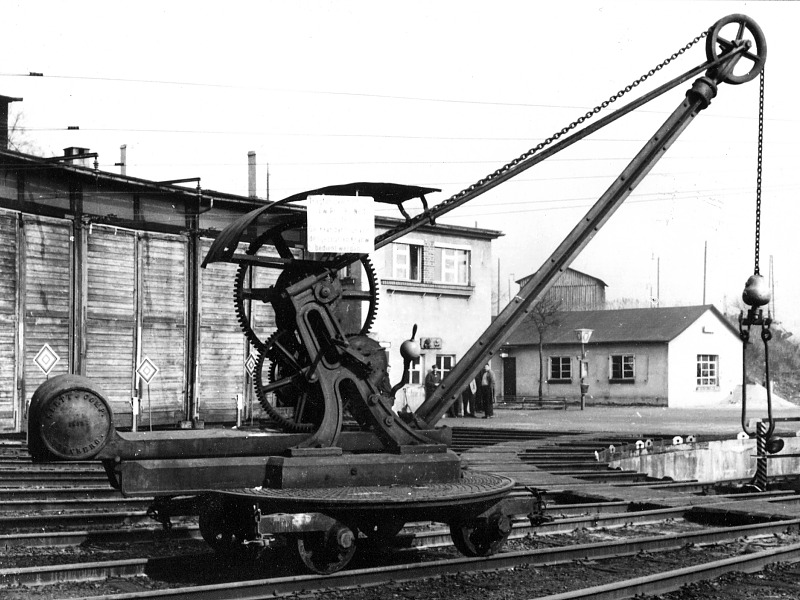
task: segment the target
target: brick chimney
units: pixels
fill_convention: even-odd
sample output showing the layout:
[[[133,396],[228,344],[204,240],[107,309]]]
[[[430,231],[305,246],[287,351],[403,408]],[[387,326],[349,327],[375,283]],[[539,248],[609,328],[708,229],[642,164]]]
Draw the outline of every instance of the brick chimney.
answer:
[[[87,167],[91,166],[90,163],[89,157],[83,156],[89,154],[90,152],[88,148],[78,147],[70,147],[64,148],[63,160],[71,164],[79,166]],[[70,158],[72,157],[82,157],[80,158]]]
[[[0,95],[0,149],[8,149],[9,135],[8,106],[11,102],[22,101],[22,98],[11,97]]]
[[[251,198],[257,198],[256,168],[256,152],[252,151],[248,151],[248,196]]]

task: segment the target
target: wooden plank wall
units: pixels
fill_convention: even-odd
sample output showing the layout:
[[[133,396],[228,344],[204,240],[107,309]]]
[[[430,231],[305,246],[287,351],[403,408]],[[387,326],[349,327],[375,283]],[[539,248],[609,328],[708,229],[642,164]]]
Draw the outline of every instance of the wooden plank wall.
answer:
[[[135,270],[136,234],[131,231],[95,225],[87,237],[87,288],[85,330],[85,375],[99,383],[110,402],[118,424],[122,415],[130,413],[135,355],[136,317],[136,275]]]
[[[45,380],[45,376],[35,363],[34,358],[44,345],[48,344],[61,358],[48,376],[52,376],[69,372],[70,360],[70,345],[72,225],[69,221],[24,215],[23,220],[24,249],[22,258],[24,274],[23,295],[24,325],[24,353],[23,360],[25,400],[29,401],[36,388]]]
[[[183,419],[185,404],[185,382],[187,299],[186,266],[187,262],[185,238],[179,236],[139,232],[139,241],[141,300],[141,359],[148,358],[158,367],[159,371],[149,386],[143,384],[141,395],[143,401],[141,423],[148,423],[149,415],[152,410],[154,423],[174,423]]]
[[[17,424],[17,376],[18,320],[17,316],[18,308],[18,218],[16,213],[1,211],[0,216],[0,431],[14,430]]]
[[[245,394],[245,373],[244,364],[246,353],[245,339],[238,322],[234,308],[234,284],[237,265],[225,263],[215,263],[200,272],[200,330],[198,388],[199,410],[202,418],[208,421],[236,421],[236,394]],[[203,239],[200,253],[205,256],[211,244],[211,240]]]

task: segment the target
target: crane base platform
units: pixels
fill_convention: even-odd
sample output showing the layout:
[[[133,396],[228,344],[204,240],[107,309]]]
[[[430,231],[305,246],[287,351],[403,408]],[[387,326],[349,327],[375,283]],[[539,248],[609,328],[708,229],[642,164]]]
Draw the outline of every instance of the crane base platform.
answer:
[[[511,478],[485,473],[474,473],[465,470],[456,482],[409,485],[375,485],[281,489],[262,487],[220,490],[214,493],[224,497],[232,510],[235,505],[258,506],[263,515],[278,514],[292,515],[322,513],[345,523],[368,524],[387,521],[409,522],[418,520],[448,522],[475,518],[500,503],[514,488],[515,483]]]
[[[341,454],[337,456],[270,456],[266,462],[263,487],[279,489],[338,488],[350,488],[356,486],[378,486],[439,484],[458,483],[461,473],[459,456],[442,446],[436,452],[409,454]]]

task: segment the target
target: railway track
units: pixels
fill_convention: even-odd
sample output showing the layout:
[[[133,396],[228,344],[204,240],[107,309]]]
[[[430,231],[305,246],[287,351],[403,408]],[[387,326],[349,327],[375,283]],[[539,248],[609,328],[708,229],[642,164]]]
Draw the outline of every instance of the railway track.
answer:
[[[151,499],[124,499],[108,486],[104,473],[94,465],[72,465],[68,473],[31,464],[20,445],[12,449],[0,443],[0,532],[0,548],[67,548],[85,544],[94,547],[171,543],[199,543],[200,535],[194,519],[182,519],[168,532],[147,517],[146,509]],[[580,440],[565,435],[563,442],[553,443],[554,435],[544,436],[515,431],[454,431],[454,446],[461,451],[482,448],[485,455],[464,454],[471,470],[504,469],[501,459],[515,453],[517,461],[507,467],[522,465],[584,480],[589,489],[595,482],[622,487],[649,487],[675,493],[678,498],[709,491],[710,485],[693,482],[654,482],[637,473],[609,471],[607,465],[596,460],[595,449],[630,442],[624,438]],[[514,555],[528,552],[506,552],[496,558],[435,560],[419,565],[371,566],[362,577],[359,570],[342,573],[326,581],[312,576],[275,578],[252,583],[244,581],[227,582],[224,586],[237,588],[235,597],[213,586],[195,586],[187,589],[132,592],[124,598],[173,596],[186,598],[273,597],[303,589],[308,592],[378,585],[460,572],[464,569],[475,572],[522,568],[547,562],[543,548],[514,564]],[[556,487],[546,493],[553,521],[531,529],[527,522],[515,521],[511,540],[523,540],[535,534],[538,538],[582,530],[633,528],[647,524],[679,522],[691,507],[687,505],[630,512],[630,502],[569,502],[570,495],[563,496]],[[206,552],[188,557],[174,556],[123,559],[118,561],[91,561],[82,565],[25,567],[13,574],[14,567],[0,569],[0,592],[15,584],[40,586],[52,581],[98,581],[121,577],[135,583],[143,573],[153,577],[163,570],[182,569],[185,560],[195,567],[214,556]],[[406,531],[398,537],[398,553],[450,547],[449,532],[436,526],[421,530]],[[749,560],[730,560],[730,569],[754,569],[775,561],[794,561],[800,550],[775,548]],[[789,490],[750,495],[746,494],[719,495],[719,500],[758,498],[800,504],[800,497]],[[631,589],[665,590],[676,581],[664,574],[646,581],[630,582]],[[680,578],[683,583],[718,575],[728,569],[727,563],[696,569]],[[627,597],[623,583],[623,587],[592,592],[615,595],[595,597]],[[786,521],[776,526],[795,529],[798,523]],[[531,447],[524,442],[541,441],[542,446]],[[724,529],[710,529],[701,534],[718,543],[707,533]],[[607,560],[598,556],[579,560]],[[739,535],[772,535],[763,532]],[[731,487],[744,482],[731,481]],[[731,532],[740,528],[723,528]]]
[[[633,527],[680,521],[694,508],[690,505],[660,509],[629,512],[624,503],[595,503],[591,505],[561,505],[552,507],[552,521],[534,526],[521,517],[514,521],[510,540],[518,540],[533,536],[549,536],[574,532],[578,530],[607,530],[616,528]],[[173,567],[179,569],[185,560],[171,557],[154,562],[148,558],[100,562],[96,561],[62,565],[49,565],[25,568],[0,568],[0,582],[15,585],[41,585],[55,582],[97,580],[113,577],[129,577],[135,575],[161,573],[170,560],[176,561]],[[0,536],[0,548],[29,548],[36,547],[51,548],[73,546],[84,544],[100,545],[107,544],[158,543],[167,541],[200,540],[199,528],[194,524],[183,524],[166,531],[135,529],[99,531],[64,531],[48,533],[19,533]],[[451,542],[448,529],[429,523],[411,524],[397,537],[393,546],[399,550],[418,550],[451,547]],[[737,528],[743,532],[755,531],[764,532],[758,526]],[[188,561],[193,563],[200,559],[189,557]],[[787,521],[787,526],[795,524]]]
[[[143,511],[128,513],[107,513],[106,528],[85,529],[85,525],[102,523],[106,515],[85,513],[49,515],[47,520],[40,520],[41,515],[18,520],[15,533],[0,534],[0,547],[62,547],[75,546],[85,543],[135,543],[153,541],[167,538],[182,539],[201,539],[198,527],[194,519],[188,518],[178,521],[168,530],[153,522]],[[609,502],[593,502],[570,504],[551,504],[545,512],[553,521],[530,528],[522,518],[516,521],[512,539],[532,533],[543,534],[571,531],[580,528],[612,527],[680,518],[694,507],[688,504],[664,509],[630,511],[630,502],[624,501]],[[800,503],[800,496],[787,492],[721,495],[717,497],[719,501],[763,499],[791,503]],[[399,545],[409,547],[431,545],[424,540],[439,536],[438,545],[449,544],[449,534],[444,527],[420,536],[406,533],[399,536]],[[49,531],[43,524],[52,526]]]
[[[309,593],[377,586],[468,573],[561,565],[584,561],[603,561],[638,555],[679,551],[686,548],[731,543],[741,539],[781,535],[800,526],[800,519],[736,527],[698,529],[693,531],[661,535],[515,551],[482,558],[440,558],[419,563],[357,569],[326,576],[283,577],[144,591],[115,596],[107,594],[101,597],[132,600],[136,598],[171,597],[224,600],[235,598],[266,598],[302,592]],[[621,598],[639,594],[659,594],[676,589],[685,584],[734,570],[759,569],[772,562],[800,561],[800,543],[793,543],[759,552],[702,563],[688,568],[669,570],[645,577],[637,577],[587,589],[573,591],[558,598],[607,597]],[[40,584],[48,578],[56,580],[88,581],[113,577],[130,577],[147,574],[154,578],[170,572],[191,573],[211,568],[217,558],[207,553],[202,555],[171,556],[154,559],[134,559],[52,566],[47,569],[35,568],[18,570],[16,582],[30,585],[34,582]],[[0,576],[7,580],[11,575],[3,571]],[[599,593],[617,594],[597,597]]]

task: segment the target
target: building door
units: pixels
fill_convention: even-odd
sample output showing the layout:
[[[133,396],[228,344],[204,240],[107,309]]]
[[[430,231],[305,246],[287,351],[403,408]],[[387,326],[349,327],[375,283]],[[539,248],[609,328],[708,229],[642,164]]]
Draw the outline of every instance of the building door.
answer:
[[[69,373],[71,364],[71,331],[72,223],[68,220],[21,214],[10,211],[0,211],[0,431],[20,431],[27,428],[27,404],[35,390],[47,377],[37,365],[35,359],[46,343],[58,358],[48,376]]]
[[[119,427],[129,427],[131,423],[131,399],[134,393],[136,361],[137,297],[138,292],[136,263],[137,241],[135,232],[109,227],[94,225],[86,233],[86,294],[83,369],[85,375],[99,384],[111,404],[115,425]]]
[[[72,360],[70,353],[71,344],[72,294],[72,222],[65,220],[29,215],[23,215],[20,236],[20,270],[21,316],[23,314],[21,368],[23,373],[22,392],[26,407],[37,387],[49,377],[70,372]],[[58,355],[58,360],[46,377],[34,360],[46,343]],[[26,427],[26,414],[21,426]]]
[[[130,427],[132,419],[131,397],[140,398],[139,426],[159,425],[172,425],[185,418],[185,392],[187,284],[187,239],[183,236],[133,231],[93,224],[87,235],[85,268],[86,272],[85,327],[83,357],[83,370],[86,376],[98,382],[111,403],[117,427]],[[159,370],[148,386],[135,372],[145,357]]]
[[[512,397],[517,395],[516,386],[516,357],[510,356],[502,358],[503,374],[503,396]]]
[[[149,425],[151,413],[153,424],[174,424],[185,419],[186,411],[185,387],[187,300],[187,238],[180,236],[139,231],[137,252],[140,287],[139,355],[136,366],[148,357],[159,370],[149,385],[139,379],[139,393],[142,400],[140,423]]]
[[[200,271],[199,321],[200,325],[198,355],[199,367],[197,392],[199,416],[206,421],[221,422],[236,422],[237,396],[242,394],[246,401],[244,419],[252,414],[252,386],[245,387],[245,362],[248,348],[234,308],[233,291],[238,265],[227,263],[216,263]],[[211,240],[202,239],[201,255],[205,257],[211,244]]]
[[[0,431],[19,431],[20,407],[18,403],[19,395],[17,385],[18,381],[17,358],[19,343],[18,332],[19,328],[18,265],[18,213],[0,211]]]

